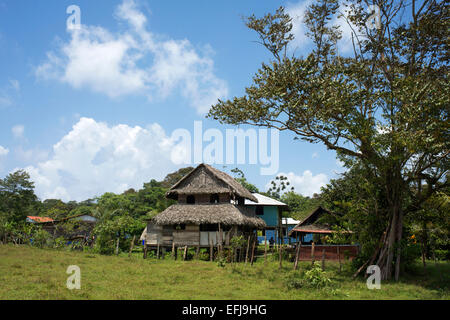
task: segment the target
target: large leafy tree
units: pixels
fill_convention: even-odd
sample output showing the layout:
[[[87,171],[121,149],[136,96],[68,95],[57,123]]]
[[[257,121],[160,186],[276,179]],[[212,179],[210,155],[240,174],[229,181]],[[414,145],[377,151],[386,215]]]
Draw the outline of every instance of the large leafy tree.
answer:
[[[312,143],[321,143],[335,152],[348,167],[358,161],[365,169],[365,177],[370,184],[380,186],[386,200],[384,230],[380,245],[374,255],[373,261],[381,268],[382,279],[390,279],[395,271],[395,279],[399,277],[401,258],[401,245],[404,215],[413,215],[423,202],[444,187],[442,180],[448,171],[450,143],[448,113],[450,95],[448,77],[448,6],[445,1],[425,0],[421,1],[379,0],[372,3],[361,1],[320,0],[312,4],[306,12],[304,20],[314,47],[306,57],[287,56],[288,46],[293,39],[291,18],[282,8],[261,18],[250,16],[245,23],[258,34],[261,44],[270,51],[273,57],[269,63],[263,63],[253,79],[253,84],[246,89],[246,95],[219,102],[211,108],[208,116],[223,123],[255,125],[293,132],[299,138]],[[353,30],[354,55],[348,56],[339,55],[337,44],[342,35],[339,28],[330,24],[343,3],[351,11],[346,17]],[[367,20],[372,13],[366,10],[369,3],[380,7],[380,25],[372,30]],[[412,185],[426,185],[427,191],[409,203],[405,202]]]
[[[25,221],[27,215],[37,215],[38,203],[38,199],[34,192],[34,183],[31,181],[28,173],[22,170],[18,170],[8,175],[4,179],[0,179],[0,211],[7,221],[14,222],[20,222]]]

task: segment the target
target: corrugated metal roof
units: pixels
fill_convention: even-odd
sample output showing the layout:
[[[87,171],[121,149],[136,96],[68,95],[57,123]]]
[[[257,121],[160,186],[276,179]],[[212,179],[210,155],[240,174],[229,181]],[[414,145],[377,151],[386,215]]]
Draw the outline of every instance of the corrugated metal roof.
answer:
[[[55,221],[51,218],[47,217],[31,216],[27,216],[27,218],[34,221],[39,223],[48,222],[52,222]]]
[[[300,221],[294,219],[289,217],[288,218],[284,218],[283,216],[282,220],[282,224],[285,225],[296,225],[300,223]]]
[[[284,203],[269,197],[262,195],[258,193],[254,193],[252,194],[256,199],[257,197],[258,202],[257,203],[247,199],[245,199],[245,205],[256,205],[275,206],[288,206]]]

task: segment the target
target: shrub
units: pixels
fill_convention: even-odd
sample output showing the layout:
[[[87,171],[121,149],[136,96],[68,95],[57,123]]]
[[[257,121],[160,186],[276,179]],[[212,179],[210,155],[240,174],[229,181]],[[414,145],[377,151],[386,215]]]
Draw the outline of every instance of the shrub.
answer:
[[[63,238],[65,237],[59,237],[55,239],[54,240],[54,245],[53,243],[54,248],[59,249],[61,249],[65,247],[66,243],[65,239]]]
[[[450,251],[449,250],[445,250],[437,249],[435,251],[435,255],[436,259],[442,261],[449,260],[449,255]]]
[[[313,266],[312,266],[310,270],[305,271],[304,278],[307,282],[309,286],[313,287],[318,288],[326,286],[331,283],[331,280],[322,269],[320,264],[319,262],[315,262]]]
[[[50,234],[46,231],[40,228],[36,230],[33,235],[33,245],[35,245],[37,247],[42,248],[48,246],[52,246],[52,240]]]
[[[322,269],[319,262],[315,262],[313,266],[308,270],[303,273],[299,276],[298,274],[292,273],[285,279],[285,283],[288,289],[312,288],[316,288],[316,289],[324,287],[329,285],[333,282],[331,280]]]

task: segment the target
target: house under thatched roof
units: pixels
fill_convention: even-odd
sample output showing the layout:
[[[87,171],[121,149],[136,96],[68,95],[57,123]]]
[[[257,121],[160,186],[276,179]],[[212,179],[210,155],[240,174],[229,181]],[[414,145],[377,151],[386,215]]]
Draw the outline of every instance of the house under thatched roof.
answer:
[[[160,245],[164,246],[179,245],[209,246],[218,244],[221,240],[227,246],[232,237],[245,234],[250,234],[253,230],[265,228],[266,224],[263,219],[257,216],[254,209],[245,207],[245,198],[258,203],[258,199],[229,175],[206,164],[201,164],[190,172],[173,186],[165,195],[169,198],[179,201],[148,221],[148,225],[141,237],[149,245]]]

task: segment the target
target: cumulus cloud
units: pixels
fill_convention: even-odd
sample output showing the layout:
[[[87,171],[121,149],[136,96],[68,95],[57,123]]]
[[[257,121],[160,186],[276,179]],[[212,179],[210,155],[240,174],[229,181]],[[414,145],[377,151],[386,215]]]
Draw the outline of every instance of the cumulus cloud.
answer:
[[[291,16],[293,25],[292,32],[295,37],[294,41],[291,44],[291,49],[299,49],[311,45],[312,41],[307,36],[307,28],[304,22],[305,13],[309,6],[315,2],[312,0],[305,0],[295,3],[291,3],[286,6],[286,12]],[[330,21],[329,25],[337,25],[342,33],[342,37],[338,44],[338,50],[343,54],[347,54],[351,53],[353,49],[352,38],[352,28],[348,23],[345,17],[348,17],[348,8],[342,3],[335,17]]]
[[[108,192],[120,193],[130,188],[141,188],[142,184],[153,178],[162,179],[166,173],[178,168],[169,160],[174,141],[166,135],[162,127],[155,123],[145,128],[138,126],[132,127],[122,124],[113,126],[87,118],[81,118],[73,127],[71,131],[53,146],[53,151],[48,160],[39,162],[36,166],[29,166],[25,168],[35,183],[37,195],[42,199],[53,198],[60,198],[64,200],[84,200]]]
[[[14,137],[17,138],[22,138],[24,137],[24,133],[25,129],[24,125],[14,125],[11,130]]]
[[[187,40],[162,39],[160,35],[150,32],[147,28],[147,18],[139,9],[133,0],[125,0],[117,7],[114,17],[121,22],[126,22],[127,29],[123,32],[114,33],[102,27],[82,25],[79,29],[69,30],[71,40],[61,43],[59,50],[48,52],[46,61],[37,67],[35,72],[38,77],[46,79],[56,79],[77,89],[88,88],[93,91],[105,94],[111,98],[132,94],[139,94],[146,95],[149,99],[158,98],[163,99],[177,90],[200,114],[207,112],[212,104],[220,98],[225,98],[228,93],[227,83],[214,74],[214,64],[210,47],[203,50],[198,50]]]
[[[320,193],[320,188],[328,183],[329,180],[326,174],[320,173],[314,176],[311,171],[307,170],[300,175],[298,175],[292,172],[287,173],[279,173],[277,176],[281,175],[287,177],[290,183],[290,187],[293,186],[295,192],[303,195],[304,196],[308,196],[310,197],[314,195],[314,193]],[[266,186],[267,189],[271,187],[270,182]]]

